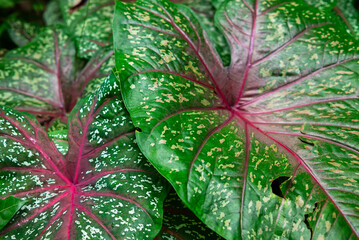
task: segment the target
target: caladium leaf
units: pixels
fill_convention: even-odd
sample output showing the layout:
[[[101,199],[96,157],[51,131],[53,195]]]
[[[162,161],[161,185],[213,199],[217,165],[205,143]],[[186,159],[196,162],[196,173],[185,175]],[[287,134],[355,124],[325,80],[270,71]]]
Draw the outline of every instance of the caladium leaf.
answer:
[[[224,239],[209,229],[184,205],[175,192],[171,192],[167,197],[164,203],[164,212],[163,225],[160,232],[154,240],[202,240],[204,239],[209,240],[219,240]]]
[[[9,26],[8,31],[11,38],[13,42],[17,44],[18,46],[22,46],[27,44],[32,41],[41,30],[42,26],[38,24],[34,23],[30,23],[19,19],[13,18],[6,22]]]
[[[115,64],[114,53],[112,46],[107,46],[109,47],[104,47],[97,51],[95,55],[88,61],[86,65],[77,75],[76,79],[72,82],[71,91],[71,100],[69,108],[71,110],[81,96],[87,94],[92,94],[103,82],[104,77],[108,76]]]
[[[65,24],[62,14],[60,6],[60,1],[56,0],[51,0],[47,5],[43,15],[44,20],[47,26],[48,25],[61,24]]]
[[[349,34],[350,33],[358,39],[359,39],[359,13],[355,6],[355,0],[336,0],[336,4],[333,8],[333,10],[339,17],[343,19],[343,20],[346,24],[348,29]]]
[[[359,161],[358,114],[359,103],[358,90],[358,44],[346,31],[344,23],[329,12],[322,12],[301,1],[229,0],[222,4],[216,14],[216,20],[225,32],[232,51],[231,65],[228,70],[223,67],[216,52],[190,10],[165,0],[139,0],[131,4],[117,1],[114,22],[114,39],[117,71],[120,77],[124,100],[135,126],[142,131],[136,133],[140,148],[153,164],[171,183],[180,197],[203,222],[227,239],[338,239],[357,239],[359,224],[358,165]]]
[[[74,75],[75,71],[75,49],[74,45],[62,27],[46,28],[30,43],[20,48],[8,52],[6,56],[2,59],[0,69],[0,94],[1,104],[5,104],[12,107],[16,107],[20,110],[41,114],[52,115],[62,115],[65,111],[65,99],[63,91],[65,88],[63,83],[68,83],[70,78]]]
[[[50,140],[52,140],[54,143],[59,152],[63,155],[66,155],[68,151],[69,147],[68,140],[68,129],[67,125],[60,121],[60,119],[56,119],[47,130],[48,135]]]
[[[191,8],[198,16],[203,28],[205,29],[211,42],[213,43],[222,60],[224,65],[226,66],[230,64],[230,50],[228,45],[223,34],[215,25],[214,19],[215,9],[210,0],[172,0],[172,2],[179,3],[183,4]]]
[[[0,130],[1,137],[0,154],[0,194],[2,198],[11,195],[24,199],[33,200],[19,211],[7,226],[0,233],[1,238],[6,239],[144,239],[153,239],[161,228],[162,203],[167,193],[164,182],[140,152],[135,142],[134,128],[124,107],[120,95],[117,81],[112,75],[94,95],[83,98],[75,107],[69,118],[68,153],[64,157],[58,150],[41,127],[31,115],[12,110],[7,107],[1,107]]]
[[[322,10],[332,10],[335,6],[337,4],[338,0],[305,0],[308,4],[314,7],[318,8]]]
[[[47,28],[42,32],[30,43],[20,48],[11,51],[1,60],[0,85],[0,103],[6,104],[19,110],[41,115],[57,117],[65,117],[67,112],[70,112],[84,91],[87,84],[93,80],[101,83],[103,78],[109,74],[114,64],[113,50],[109,47],[100,49],[87,63],[82,69],[79,62],[76,58],[75,47],[73,42],[64,29],[64,27],[57,26]]]
[[[0,230],[4,228],[6,225],[20,208],[27,202],[26,200],[22,200],[18,198],[11,196],[10,196],[5,199],[0,199]]]
[[[67,25],[72,33],[74,34],[78,51],[78,56],[84,58],[90,58],[102,47],[112,45],[112,21],[114,9],[114,0],[93,0],[89,1],[67,0],[61,0],[61,7],[63,16]]]
[[[321,1],[313,0],[305,0],[306,2],[312,6],[324,11],[331,11],[344,21],[347,26],[347,31],[351,34],[357,38],[359,37],[359,13],[355,6],[356,1],[354,0],[319,0]]]

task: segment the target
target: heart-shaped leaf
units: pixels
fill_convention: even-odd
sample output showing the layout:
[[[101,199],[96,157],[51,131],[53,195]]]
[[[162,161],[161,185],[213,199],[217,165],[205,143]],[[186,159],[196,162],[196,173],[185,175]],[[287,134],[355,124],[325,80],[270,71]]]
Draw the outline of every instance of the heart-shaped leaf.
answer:
[[[166,239],[177,240],[219,240],[224,239],[209,229],[184,205],[175,192],[171,192],[167,197],[164,203],[164,210],[163,225],[160,232],[154,240],[162,240]]]
[[[1,103],[19,110],[41,115],[57,117],[65,117],[67,112],[70,112],[83,92],[87,84],[92,80],[101,79],[100,84],[103,78],[109,74],[114,64],[113,50],[109,47],[100,49],[87,63],[83,68],[80,68],[80,62],[75,58],[76,54],[74,44],[70,37],[66,33],[65,27],[56,26],[44,29],[32,42],[20,48],[11,51],[2,59],[0,69],[0,101]]]
[[[114,38],[117,70],[121,80],[124,100],[135,126],[143,131],[137,133],[138,143],[144,153],[159,171],[170,181],[181,198],[201,220],[224,237],[230,239],[322,239],[357,239],[359,226],[359,177],[357,171],[359,160],[358,81],[359,57],[357,53],[359,44],[346,32],[345,24],[329,12],[322,12],[301,1],[229,0],[222,4],[216,14],[216,20],[226,34],[232,53],[231,64],[228,71],[222,66],[218,56],[196,19],[188,8],[163,0],[139,0],[131,4],[117,1],[114,22]]]
[[[93,0],[89,1],[81,0],[82,1],[74,0],[61,0],[60,4],[65,21],[71,32],[75,37],[76,44],[78,51],[78,56],[84,58],[90,58],[100,49],[104,46],[112,45],[112,21],[114,9],[114,0]]]
[[[10,196],[5,199],[0,199],[0,230],[4,228],[6,224],[10,221],[17,211],[27,202],[26,200],[22,200],[12,196]]]
[[[68,153],[64,157],[58,150],[41,127],[30,114],[23,114],[2,106],[0,122],[1,147],[0,156],[0,194],[2,198],[11,195],[24,199],[33,200],[24,207],[0,233],[1,237],[5,239],[147,239],[153,239],[161,229],[162,203],[167,193],[163,180],[141,154],[135,142],[134,128],[124,107],[119,93],[117,80],[113,76],[108,79],[94,95],[86,97],[77,104],[69,118]]]

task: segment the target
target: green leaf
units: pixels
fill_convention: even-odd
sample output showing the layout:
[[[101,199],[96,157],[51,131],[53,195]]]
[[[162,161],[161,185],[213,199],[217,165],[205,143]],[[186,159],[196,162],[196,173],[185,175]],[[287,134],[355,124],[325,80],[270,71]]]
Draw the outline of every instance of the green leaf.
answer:
[[[101,47],[112,45],[112,22],[114,7],[114,0],[94,0],[88,1],[66,0],[61,0],[61,7],[64,19],[71,33],[74,35],[78,52],[78,56],[82,58],[91,58]]]
[[[215,8],[218,9],[222,3],[223,3],[227,0],[211,0],[212,3]]]
[[[13,42],[19,46],[22,46],[27,44],[33,40],[40,31],[41,33],[42,26],[38,24],[26,22],[22,20],[13,18],[15,19],[11,19],[7,22],[9,25],[8,31],[11,38]]]
[[[331,11],[344,21],[347,27],[347,31],[357,38],[358,40],[359,36],[359,13],[355,4],[358,1],[352,0],[319,0],[321,1],[313,0],[305,0],[307,3],[313,6],[322,10],[329,11]]]
[[[0,199],[0,230],[4,228],[6,225],[19,210],[27,201],[26,200],[22,200],[12,196],[10,196],[4,199]]]
[[[182,200],[205,224],[227,239],[311,239],[357,239],[359,226],[359,176],[357,172],[359,156],[358,120],[359,100],[358,92],[359,84],[358,42],[346,32],[345,24],[332,14],[310,7],[302,1],[271,1],[261,0],[243,1],[229,0],[222,4],[216,14],[216,19],[225,33],[231,48],[231,64],[229,69],[224,68],[215,50],[204,34],[199,22],[189,9],[165,0],[139,0],[131,4],[117,1],[114,22],[114,39],[117,71],[120,78],[123,97],[135,126],[140,130],[136,134],[140,148],[159,172],[169,180]]]
[[[69,147],[68,138],[68,129],[67,125],[61,122],[60,119],[56,119],[47,130],[49,138],[49,139],[53,141],[55,145],[58,150],[62,155],[66,155],[68,151]]]
[[[209,229],[184,205],[175,192],[171,192],[167,197],[164,203],[164,212],[163,225],[161,231],[155,239],[158,240],[198,240],[206,239],[207,240],[219,240],[224,239]]]
[[[318,8],[322,10],[332,10],[335,5],[337,4],[338,0],[309,0],[305,0],[308,4],[314,7]],[[339,1],[343,1],[341,0],[339,0]]]
[[[109,47],[104,47],[99,50],[95,54],[83,67],[75,57],[76,53],[74,43],[67,33],[65,27],[56,26],[46,28],[30,43],[7,53],[0,63],[0,103],[24,111],[40,115],[56,117],[65,117],[67,112],[70,112],[84,91],[87,84],[93,80],[101,83],[102,79],[110,73],[114,63],[113,50]]]
[[[60,6],[60,1],[56,0],[51,0],[47,5],[43,15],[44,20],[46,24],[46,25],[65,24],[62,14]]]
[[[0,0],[0,7],[3,8],[7,8],[14,7],[14,6],[16,3],[22,1],[20,0]]]
[[[209,39],[214,45],[222,60],[224,65],[227,66],[230,64],[230,50],[228,45],[223,34],[215,25],[214,19],[215,9],[210,0],[183,0],[179,1],[172,1],[174,2],[183,4],[191,8],[197,15],[202,26],[206,31],[208,35]]]
[[[68,89],[63,83],[69,84],[69,80],[75,73],[75,46],[62,27],[51,27],[43,29],[32,42],[22,47],[9,51],[0,64],[0,104],[18,108],[19,110],[48,115],[62,115],[65,110],[65,97],[63,91]]]
[[[9,239],[153,239],[160,231],[162,220],[162,205],[167,192],[167,184],[157,173],[140,152],[135,141],[134,128],[120,96],[117,79],[113,75],[107,79],[97,92],[80,100],[71,113],[68,124],[68,153],[64,156],[60,153],[41,127],[30,114],[22,114],[5,106],[1,106],[0,122],[0,197],[11,195],[24,199],[34,199],[19,212],[9,225],[0,232],[1,238]]]

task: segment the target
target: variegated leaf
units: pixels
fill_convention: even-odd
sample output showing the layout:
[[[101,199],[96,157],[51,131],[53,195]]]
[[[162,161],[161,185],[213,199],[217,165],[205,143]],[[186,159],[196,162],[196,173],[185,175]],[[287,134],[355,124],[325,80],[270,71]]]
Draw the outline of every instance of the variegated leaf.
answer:
[[[76,55],[74,43],[68,35],[63,27],[57,26],[46,28],[30,43],[20,48],[10,51],[2,60],[0,64],[0,103],[24,111],[39,115],[65,118],[67,112],[70,112],[85,90],[86,85],[93,81],[101,83],[101,79],[109,74],[114,64],[113,50],[109,47],[100,48],[82,69],[80,63],[75,57]]]
[[[38,24],[34,23],[30,23],[19,19],[13,18],[15,19],[10,19],[7,23],[9,26],[8,31],[12,41],[18,45],[18,46],[22,46],[27,44],[31,42],[41,30],[42,26]]]
[[[357,239],[359,226],[359,176],[357,172],[359,161],[359,122],[358,118],[359,102],[358,90],[359,84],[359,70],[358,42],[346,33],[345,24],[332,14],[310,7],[302,1],[260,0],[229,0],[222,4],[216,14],[216,20],[225,32],[232,51],[231,65],[228,70],[223,67],[216,52],[201,28],[199,22],[189,9],[175,5],[166,0],[139,0],[131,4],[117,1],[114,22],[116,65],[121,81],[124,100],[136,127],[141,130],[137,134],[138,143],[144,153],[158,170],[170,181],[181,198],[202,221],[227,239]]]
[[[171,192],[167,197],[164,203],[164,212],[163,225],[160,233],[156,236],[155,240],[219,240],[224,239],[211,230],[203,223],[184,205],[175,192]]]
[[[359,35],[359,13],[356,6],[355,5],[356,1],[354,0],[305,0],[307,3],[314,7],[324,11],[331,11],[340,18],[344,21],[347,26],[347,31],[358,39]]]
[[[120,95],[117,80],[113,76],[108,78],[96,93],[81,100],[76,106],[69,117],[68,150],[66,156],[62,155],[36,121],[30,114],[24,114],[6,107],[1,107],[0,128],[0,194],[2,198],[10,195],[23,199],[31,200],[11,221],[0,233],[1,239],[154,239],[160,229],[162,218],[162,203],[167,193],[165,183],[156,173],[154,169],[146,160],[139,150],[135,142],[134,128],[124,107]]]
[[[0,64],[0,104],[18,108],[20,110],[39,114],[54,115],[63,115],[65,111],[65,97],[63,91],[66,87],[63,83],[70,83],[69,79],[74,75],[75,71],[75,46],[62,27],[50,27],[44,29],[32,42],[20,48],[9,51]]]
[[[179,3],[183,4],[191,8],[197,15],[203,27],[206,31],[210,40],[214,45],[222,60],[224,65],[227,66],[230,64],[230,50],[228,45],[223,34],[215,25],[214,19],[215,9],[212,4],[211,0],[172,0],[172,2]]]
[[[67,0],[62,0],[60,1],[63,16],[67,25],[72,33],[75,37],[76,44],[78,51],[78,56],[84,58],[91,58],[97,51],[103,47],[112,45],[112,22],[114,7],[114,0],[93,0],[89,1]]]
[[[64,20],[62,14],[60,6],[60,1],[56,0],[50,0],[47,4],[46,8],[43,15],[44,20],[46,24],[46,25],[63,24],[64,24]]]

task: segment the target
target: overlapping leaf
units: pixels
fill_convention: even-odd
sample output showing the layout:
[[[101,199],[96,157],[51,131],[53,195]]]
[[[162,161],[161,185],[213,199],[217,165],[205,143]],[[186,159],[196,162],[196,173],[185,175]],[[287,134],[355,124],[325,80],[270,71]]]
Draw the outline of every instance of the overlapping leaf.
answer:
[[[331,11],[343,20],[347,26],[347,31],[358,39],[359,35],[359,13],[355,5],[356,1],[354,0],[319,0],[321,1],[313,0],[305,0],[307,3],[321,10],[327,11]]]
[[[164,203],[164,212],[163,225],[160,233],[156,236],[155,240],[218,240],[224,239],[218,235],[214,232],[209,229],[186,207],[178,197],[176,193],[171,192],[167,197]]]
[[[52,115],[63,114],[65,111],[65,101],[63,91],[65,87],[63,83],[68,83],[70,78],[75,74],[75,51],[74,44],[61,27],[51,28],[50,27],[45,29],[29,44],[17,49],[11,51],[1,60],[0,85],[0,94],[1,104],[5,104],[12,107],[17,107],[21,110]]]
[[[10,196],[5,199],[0,199],[0,230],[4,228],[6,225],[16,213],[27,201],[16,198],[12,196]]]
[[[77,100],[82,94],[87,84],[92,80],[101,79],[109,74],[111,69],[114,64],[113,50],[109,47],[100,49],[88,62],[82,69],[80,62],[75,58],[76,53],[74,44],[72,40],[66,33],[64,27],[58,26],[46,28],[30,43],[20,48],[11,51],[1,60],[0,85],[0,102],[23,111],[55,117],[65,116],[67,112],[71,111]]]
[[[139,0],[132,5],[117,1],[114,23],[114,37],[117,69],[121,80],[124,100],[136,127],[142,130],[136,134],[141,149],[160,172],[170,181],[181,198],[201,220],[224,237],[234,239],[357,239],[359,226],[359,176],[357,172],[359,162],[358,81],[359,67],[358,44],[346,31],[345,24],[329,12],[322,12],[306,5],[303,1],[231,0],[222,4],[216,15],[216,20],[226,34],[232,51],[231,65],[228,73],[222,65],[216,52],[190,10],[165,0]]]
[[[48,2],[45,10],[43,16],[46,25],[63,24],[64,24],[64,20],[62,14],[60,6],[60,1],[56,0],[52,0]]]
[[[134,128],[123,105],[116,79],[111,76],[94,95],[86,97],[77,104],[69,118],[68,152],[65,157],[58,151],[41,127],[31,115],[12,110],[2,106],[0,122],[1,147],[0,156],[0,194],[2,198],[11,195],[24,199],[32,200],[22,209],[0,233],[1,238],[6,239],[143,239],[153,239],[159,231],[161,226],[162,202],[166,195],[166,190],[161,179],[140,152],[135,142]]]
[[[172,2],[179,3],[183,4],[191,8],[198,16],[201,23],[209,37],[210,40],[214,45],[222,60],[224,65],[226,66],[230,64],[230,50],[228,45],[225,39],[223,34],[215,25],[214,19],[215,9],[210,0],[172,0]]]
[[[34,23],[29,23],[19,19],[11,19],[6,23],[10,26],[9,27],[8,31],[10,36],[14,43],[15,43],[19,46],[22,46],[27,44],[33,40],[40,31],[41,33],[41,25]]]
[[[95,0],[87,1],[65,0],[61,0],[61,7],[63,16],[67,25],[72,33],[75,37],[76,44],[78,51],[78,56],[84,58],[90,58],[100,49],[104,46],[112,45],[112,21],[114,9],[114,0]]]

